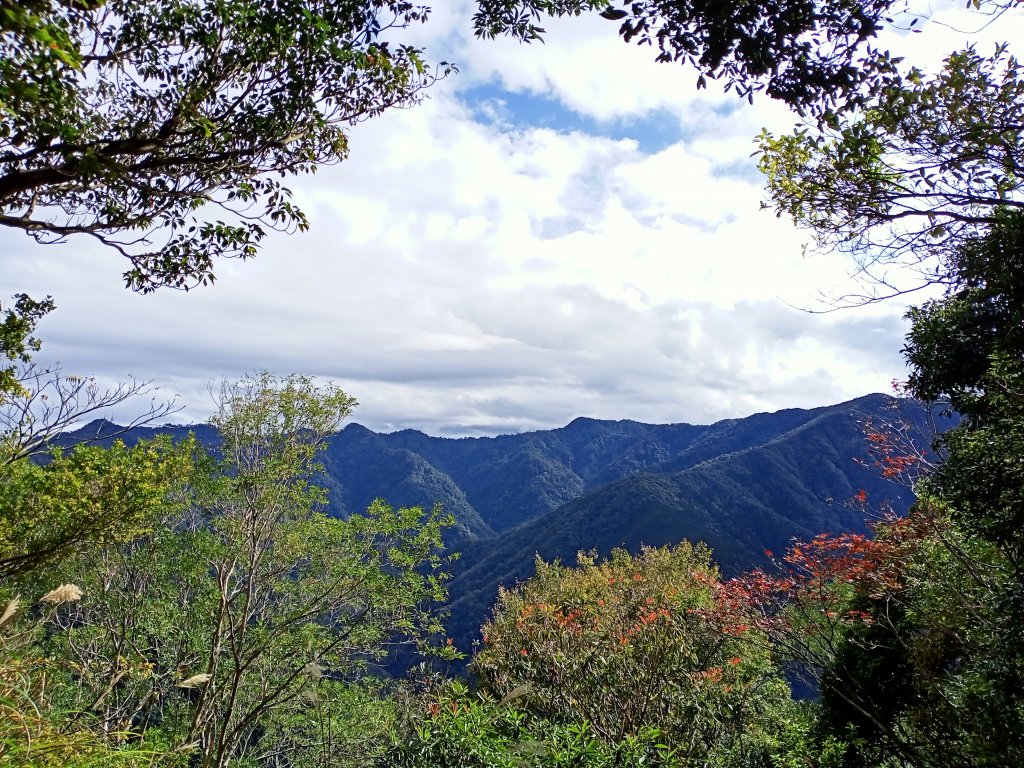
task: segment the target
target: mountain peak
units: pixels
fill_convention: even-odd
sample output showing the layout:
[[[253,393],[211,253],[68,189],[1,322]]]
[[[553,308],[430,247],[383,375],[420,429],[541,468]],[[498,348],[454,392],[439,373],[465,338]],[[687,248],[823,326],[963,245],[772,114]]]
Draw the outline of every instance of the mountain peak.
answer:
[[[100,438],[118,433],[125,429],[114,422],[101,418],[92,420],[75,432],[76,434],[84,436],[88,435]]]

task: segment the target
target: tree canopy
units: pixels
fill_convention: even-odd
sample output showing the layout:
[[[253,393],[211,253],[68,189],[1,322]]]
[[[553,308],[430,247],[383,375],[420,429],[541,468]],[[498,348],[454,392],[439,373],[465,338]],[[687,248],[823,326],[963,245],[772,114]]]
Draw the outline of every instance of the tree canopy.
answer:
[[[540,38],[545,30],[537,25],[542,16],[577,15],[585,10],[600,10],[603,18],[620,23],[618,31],[624,42],[655,47],[658,62],[688,64],[698,72],[697,88],[706,87],[708,79],[722,80],[724,87],[750,99],[759,91],[799,111],[816,115],[862,103],[864,96],[881,83],[890,82],[897,73],[897,60],[870,45],[873,38],[905,4],[904,0],[756,0],[739,3],[725,3],[714,0],[655,0],[611,2],[607,0],[482,0],[474,20],[478,35],[489,37],[509,33],[526,42]]]
[[[123,277],[130,288],[147,292],[162,286],[186,288],[212,281],[217,258],[253,256],[269,229],[302,230],[309,224],[281,180],[345,159],[348,152],[347,128],[390,108],[414,105],[428,87],[456,69],[449,63],[430,64],[418,48],[398,42],[403,28],[428,21],[429,8],[396,0],[274,0],[143,1],[2,0],[0,8],[0,225],[21,230],[43,243],[86,234],[119,251],[129,262]],[[879,89],[899,88],[898,60],[872,46],[873,37],[905,4],[899,0],[760,0],[733,5],[703,0],[610,3],[606,0],[479,0],[473,22],[478,36],[510,35],[527,42],[542,39],[541,17],[596,12],[617,23],[623,40],[656,47],[658,61],[691,64],[698,74],[698,89],[714,78],[749,98],[759,91],[818,118],[865,106]],[[1008,4],[1002,0],[973,3],[998,12]]]
[[[748,628],[729,633],[715,632],[713,595],[718,576],[706,548],[684,542],[673,548],[645,548],[635,558],[619,549],[604,563],[581,553],[576,569],[538,560],[536,576],[513,590],[501,590],[491,618],[482,628],[484,643],[472,665],[486,686],[498,696],[517,695],[549,719],[588,722],[600,737],[615,745],[651,726],[686,760],[703,761],[717,751],[744,750],[760,716],[787,698],[788,690],[772,670],[767,655],[750,642]]]
[[[1024,668],[1018,640],[1022,626],[1022,487],[1021,427],[1024,422],[1021,331],[1021,280],[1024,146],[1021,142],[1024,90],[1020,64],[1006,44],[986,53],[971,45],[950,55],[935,73],[911,67],[854,109],[804,124],[789,136],[761,136],[761,164],[774,210],[809,230],[818,249],[853,253],[866,280],[857,301],[875,301],[918,287],[940,284],[943,294],[908,311],[910,327],[904,352],[910,368],[908,393],[958,412],[963,420],[934,441],[940,458],[930,477],[915,487],[920,500],[907,520],[884,525],[876,542],[858,555],[857,566],[878,565],[867,574],[835,574],[835,553],[827,555],[831,582],[853,596],[821,608],[843,616],[840,607],[864,618],[824,635],[822,728],[850,739],[852,765],[1017,765],[1024,734],[1020,697]],[[909,266],[918,272],[916,284],[893,278],[893,268]],[[912,546],[896,555],[884,551],[895,538]],[[1001,11],[1007,3],[971,3]],[[913,463],[917,457],[906,453],[898,461]],[[893,580],[879,586],[879,573]]]
[[[431,603],[444,597],[439,555],[442,529],[451,522],[436,509],[392,508],[381,500],[344,520],[323,513],[326,495],[317,484],[319,450],[355,402],[342,391],[298,376],[282,379],[264,373],[222,387],[213,423],[221,433],[217,449],[210,454],[188,439],[172,450],[168,442],[76,450],[40,468],[24,460],[17,465],[29,478],[6,488],[0,515],[18,509],[17,525],[0,534],[0,598],[11,588],[35,595],[58,583],[56,597],[38,599],[45,609],[30,614],[10,600],[0,641],[0,706],[6,696],[11,657],[37,658],[38,674],[49,674],[47,689],[35,693],[35,711],[61,721],[67,734],[89,733],[109,750],[99,758],[130,760],[139,741],[149,744],[162,765],[186,764],[214,768],[231,765],[366,765],[380,748],[389,707],[374,695],[380,684],[370,665],[384,656],[389,643],[418,641],[441,630]],[[39,749],[14,726],[0,721],[0,751],[9,747],[15,757],[39,759]],[[95,497],[96,503],[78,537],[67,542],[68,514]],[[7,555],[26,545],[37,566],[48,555],[48,567],[16,570],[21,561]],[[121,517],[116,536],[108,530],[110,517]],[[42,549],[55,536],[60,550]],[[150,457],[147,466],[134,453]]]
[[[1014,766],[1024,760],[1024,713],[1020,705],[1024,665],[1019,639],[1024,625],[1024,539],[1021,535],[1024,504],[1024,380],[1022,376],[1020,260],[1024,252],[1020,211],[998,211],[986,233],[959,239],[948,263],[950,286],[945,296],[912,309],[905,353],[912,371],[907,389],[918,397],[945,402],[963,415],[958,424],[935,439],[941,459],[915,488],[919,501],[906,520],[890,520],[860,556],[854,578],[832,578],[840,588],[853,586],[855,597],[844,604],[866,620],[852,622],[831,635],[831,663],[825,664],[822,722],[827,732],[852,735],[853,750],[864,764],[881,764],[897,755],[907,764],[918,766]],[[903,452],[898,461],[914,463],[919,458]]]
[[[898,290],[886,273],[893,263],[916,266],[928,282],[956,281],[956,250],[964,239],[985,232],[1003,210],[1024,208],[1024,142],[1020,128],[1024,119],[1024,80],[1019,63],[1002,45],[989,57],[972,48],[949,55],[941,71],[932,76],[915,69],[878,92],[867,109],[838,116],[828,125],[800,127],[793,134],[776,137],[766,133],[760,137],[760,167],[767,177],[769,198],[776,212],[809,229],[818,249],[852,252],[881,297]]]
[[[389,33],[425,21],[429,10],[411,3],[380,0],[208,0],[63,2],[58,0],[5,1],[0,6],[0,225],[23,230],[42,243],[87,234],[120,251],[131,263],[123,278],[129,287],[146,292],[163,285],[184,288],[211,281],[216,257],[251,257],[268,229],[299,230],[308,226],[280,179],[344,159],[348,151],[346,128],[390,108],[415,104],[423,89],[453,70],[447,63],[431,67],[414,47],[388,41]]]

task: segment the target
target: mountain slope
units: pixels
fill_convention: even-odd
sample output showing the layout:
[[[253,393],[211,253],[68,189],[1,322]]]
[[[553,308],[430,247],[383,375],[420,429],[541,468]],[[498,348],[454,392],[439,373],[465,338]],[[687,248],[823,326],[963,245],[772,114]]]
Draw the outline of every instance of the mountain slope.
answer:
[[[864,514],[847,503],[862,488],[873,502],[890,499],[895,510],[905,511],[911,497],[853,460],[865,458],[864,422],[891,420],[899,401],[879,394],[837,405],[809,410],[793,409],[704,425],[658,425],[579,418],[560,429],[488,438],[440,439],[410,430],[380,435],[354,423],[331,438],[322,456],[331,513],[343,517],[365,509],[378,496],[397,506],[441,504],[457,521],[446,541],[462,554],[451,581],[452,633],[464,646],[471,640],[494,600],[499,584],[511,585],[532,575],[534,555],[571,562],[581,549],[607,554],[612,548],[676,543],[684,538],[708,542],[725,573],[734,573],[764,561],[765,548],[781,552],[792,538],[809,538],[822,531],[865,530]],[[164,431],[180,437],[193,428],[204,443],[215,445],[217,437],[209,426],[132,429],[125,437],[129,442]],[[96,421],[65,440],[109,434],[116,426]],[[911,409],[902,415],[924,423],[924,411]]]
[[[495,437],[454,439],[430,437],[412,429],[379,436],[358,425],[349,425],[331,440],[324,462],[336,467],[368,466],[383,458],[365,459],[369,446],[412,452],[452,480],[462,490],[463,498],[492,531],[505,531],[581,496],[584,492],[676,456],[708,428],[688,425],[651,425],[628,421],[601,421],[579,418],[561,429]],[[451,511],[463,502],[454,496],[437,498]],[[389,496],[389,502],[405,504],[409,502]]]
[[[854,460],[866,457],[862,426],[864,420],[890,417],[891,399],[868,398],[831,408],[784,414],[780,420],[760,419],[761,424],[735,423],[723,429],[722,446],[738,448],[695,463],[694,457],[714,453],[711,442],[691,447],[689,458],[681,456],[591,492],[490,542],[467,542],[451,583],[452,634],[465,645],[471,639],[495,598],[499,584],[509,585],[533,575],[533,556],[572,562],[578,551],[595,549],[604,556],[615,546],[635,551],[642,545],[672,544],[684,539],[704,541],[711,546],[724,573],[733,574],[765,561],[764,549],[782,552],[793,537],[807,539],[821,532],[864,531],[867,527],[863,511],[849,502],[862,489],[873,503],[888,502],[896,512],[904,512],[911,500],[909,492],[890,483]],[[763,442],[742,447],[745,441],[759,439]]]

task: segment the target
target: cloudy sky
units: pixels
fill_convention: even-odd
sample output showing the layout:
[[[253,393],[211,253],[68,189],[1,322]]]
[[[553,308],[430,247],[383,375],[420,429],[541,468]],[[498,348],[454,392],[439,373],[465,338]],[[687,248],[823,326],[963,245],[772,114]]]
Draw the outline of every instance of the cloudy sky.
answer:
[[[290,184],[313,225],[306,234],[271,236],[255,261],[220,263],[214,288],[140,296],[122,289],[122,259],[83,240],[42,248],[18,233],[0,232],[0,291],[53,295],[59,308],[39,326],[44,348],[38,359],[112,382],[130,375],[151,380],[183,407],[176,420],[201,421],[213,410],[207,384],[258,369],[309,374],[338,382],[361,401],[353,420],[377,430],[416,428],[438,435],[479,435],[558,427],[577,417],[701,423],[780,408],[819,406],[887,389],[905,373],[899,351],[906,328],[899,303],[820,314],[820,295],[849,291],[852,265],[843,255],[803,256],[805,235],[758,206],[764,191],[751,154],[761,126],[784,131],[793,118],[777,106],[694,89],[695,72],[654,63],[652,50],[626,46],[616,37],[616,25],[595,17],[548,23],[547,44],[524,47],[510,41],[477,42],[470,33],[471,2],[435,3],[433,17],[415,36],[433,60],[454,60],[462,73],[434,87],[429,100],[410,110],[392,112],[352,130],[350,160]],[[891,35],[882,43],[923,63],[936,62],[982,24],[951,8],[915,35]],[[991,39],[1024,39],[1019,15],[984,30]]]

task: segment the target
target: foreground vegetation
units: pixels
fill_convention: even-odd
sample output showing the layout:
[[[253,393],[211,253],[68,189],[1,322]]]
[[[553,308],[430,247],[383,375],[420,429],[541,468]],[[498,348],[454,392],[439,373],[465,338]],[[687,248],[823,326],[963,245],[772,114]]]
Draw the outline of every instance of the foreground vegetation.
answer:
[[[765,766],[1006,766],[1024,764],[1024,331],[1023,83],[1009,49],[956,52],[938,72],[920,72],[866,46],[896,2],[753,2],[723,16],[715,3],[527,2],[480,2],[477,33],[539,38],[538,16],[601,8],[627,41],[655,42],[664,61],[687,60],[748,96],[763,90],[808,117],[790,137],[761,136],[761,164],[775,210],[809,228],[819,246],[853,251],[872,288],[868,301],[902,290],[886,281],[890,265],[911,263],[944,294],[910,311],[908,394],[959,412],[960,425],[936,439],[932,459],[896,425],[876,425],[869,435],[881,474],[912,484],[919,500],[906,518],[881,517],[872,536],[821,536],[778,554],[777,567],[723,582],[701,545],[615,554],[605,563],[583,553],[575,567],[539,562],[534,579],[501,594],[472,663],[477,689],[422,669],[406,681],[387,680],[377,664],[393,643],[410,643],[441,659],[455,657],[436,612],[444,597],[441,510],[393,509],[382,501],[343,521],[326,516],[315,455],[355,402],[337,389],[263,374],[223,386],[213,420],[221,442],[210,452],[193,442],[62,446],[61,433],[79,417],[140,392],[135,383],[105,393],[92,382],[32,366],[35,325],[54,303],[19,295],[0,319],[0,666],[0,764],[47,766]],[[0,223],[46,241],[77,234],[94,236],[128,257],[127,285],[142,290],[210,282],[214,256],[251,256],[267,227],[303,228],[306,222],[272,174],[307,172],[348,152],[343,125],[413,101],[437,77],[414,48],[387,45],[381,34],[427,18],[408,2],[59,2],[0,3]],[[788,684],[803,678],[821,693],[811,701],[794,702]],[[212,204],[242,215],[228,223],[198,218]],[[1008,2],[972,0],[971,6],[998,16]]]
[[[937,466],[893,425],[869,432],[880,473],[914,482],[920,499],[907,517],[883,519],[873,536],[819,536],[781,553],[774,568],[723,581],[704,546],[686,544],[599,559],[582,553],[574,567],[539,561],[533,579],[501,593],[472,664],[474,688],[421,666],[403,681],[383,677],[377,664],[395,642],[414,643],[434,658],[455,658],[437,613],[443,601],[442,533],[449,521],[438,510],[392,509],[381,501],[343,521],[326,516],[314,456],[354,403],[345,394],[296,376],[280,381],[266,373],[222,387],[214,423],[222,441],[209,453],[190,440],[54,450],[47,460],[11,459],[5,466],[3,581],[0,755],[8,764],[67,765],[698,766],[1009,765],[1020,759],[1022,728],[1019,594],[1016,435],[1020,397],[1004,339],[993,338],[988,369],[963,392],[942,381],[967,418],[940,439],[946,457]],[[994,284],[963,290],[923,309],[923,316],[959,315],[983,297],[997,317],[1004,288]],[[928,355],[935,328],[916,324],[907,354]],[[1010,231],[998,230],[966,255],[1003,254]],[[817,687],[820,697],[796,702],[789,688],[798,679]],[[936,381],[934,370],[919,364],[915,381]]]

